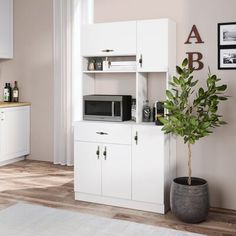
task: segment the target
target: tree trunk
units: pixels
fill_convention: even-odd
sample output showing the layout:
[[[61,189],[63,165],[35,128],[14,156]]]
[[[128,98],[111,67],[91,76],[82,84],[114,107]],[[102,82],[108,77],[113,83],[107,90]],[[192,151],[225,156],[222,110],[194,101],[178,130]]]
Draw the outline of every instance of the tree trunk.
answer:
[[[191,185],[191,179],[192,173],[192,169],[191,164],[192,166],[191,160],[192,162],[191,158],[192,160],[191,145],[188,141],[188,185]]]

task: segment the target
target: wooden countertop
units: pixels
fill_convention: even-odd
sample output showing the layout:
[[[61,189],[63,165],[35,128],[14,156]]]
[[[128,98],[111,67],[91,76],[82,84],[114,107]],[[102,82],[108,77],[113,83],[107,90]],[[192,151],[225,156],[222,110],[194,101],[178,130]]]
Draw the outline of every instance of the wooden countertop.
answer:
[[[4,102],[0,101],[0,108],[16,107],[23,106],[29,106],[32,104],[28,102]]]

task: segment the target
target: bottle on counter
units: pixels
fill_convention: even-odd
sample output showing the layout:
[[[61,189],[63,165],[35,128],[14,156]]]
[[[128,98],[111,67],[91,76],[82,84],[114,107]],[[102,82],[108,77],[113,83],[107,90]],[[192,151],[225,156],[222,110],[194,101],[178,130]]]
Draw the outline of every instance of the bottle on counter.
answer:
[[[10,83],[6,83],[4,89],[4,99],[3,97],[4,102],[11,102],[11,88]]]
[[[144,105],[143,108],[143,122],[150,122],[151,120],[151,109],[148,103],[150,102],[147,100],[146,100]]]
[[[19,102],[19,91],[17,83],[17,81],[14,82],[14,87],[12,91],[12,102]]]

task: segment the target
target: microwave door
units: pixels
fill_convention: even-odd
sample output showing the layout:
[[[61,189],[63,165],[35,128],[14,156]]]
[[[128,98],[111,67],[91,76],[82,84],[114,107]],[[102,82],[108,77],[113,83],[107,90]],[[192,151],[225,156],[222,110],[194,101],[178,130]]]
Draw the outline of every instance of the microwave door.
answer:
[[[98,101],[88,100],[84,102],[84,117],[85,119],[94,120],[108,120],[113,117],[112,102],[110,101]]]

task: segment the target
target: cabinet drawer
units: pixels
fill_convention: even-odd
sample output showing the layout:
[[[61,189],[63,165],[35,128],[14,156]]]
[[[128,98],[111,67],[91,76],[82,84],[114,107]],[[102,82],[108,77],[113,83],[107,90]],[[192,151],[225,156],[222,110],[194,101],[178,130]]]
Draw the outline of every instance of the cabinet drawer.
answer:
[[[82,141],[95,142],[104,143],[131,144],[131,126],[126,124],[118,124],[114,123],[110,124],[106,124],[97,122],[79,122],[75,124],[74,137],[76,141]]]

